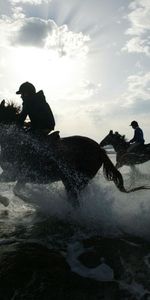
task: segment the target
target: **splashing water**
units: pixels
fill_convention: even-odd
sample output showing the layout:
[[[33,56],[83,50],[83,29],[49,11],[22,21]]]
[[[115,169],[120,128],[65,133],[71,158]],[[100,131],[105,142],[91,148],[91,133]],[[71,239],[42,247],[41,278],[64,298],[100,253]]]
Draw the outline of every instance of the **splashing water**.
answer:
[[[26,196],[26,201],[21,200],[19,197],[14,196],[13,191],[15,183],[2,183],[0,189],[0,194],[5,198],[9,200],[9,205],[6,207],[0,202],[0,214],[1,218],[0,225],[0,250],[2,254],[9,252],[10,257],[14,250],[16,251],[16,257],[20,253],[17,247],[28,245],[21,253],[26,253],[27,257],[30,247],[36,245],[36,251],[45,251],[43,247],[47,248],[51,256],[53,255],[50,251],[57,251],[69,265],[72,271],[79,275],[81,282],[81,278],[88,278],[93,280],[102,282],[104,281],[117,282],[120,295],[120,299],[124,299],[121,293],[122,290],[128,293],[127,300],[134,295],[135,299],[142,299],[145,295],[149,295],[149,290],[147,282],[139,278],[143,276],[149,276],[150,271],[149,256],[149,239],[150,220],[149,216],[150,206],[149,191],[140,191],[130,194],[125,194],[118,191],[112,182],[106,182],[100,170],[95,178],[80,195],[80,207],[74,209],[67,199],[67,195],[61,182],[49,185],[39,185],[26,184],[25,188],[20,192]],[[139,184],[145,184],[149,183],[149,164],[148,162],[140,166],[135,178],[134,183]],[[129,167],[123,167],[121,170],[125,181],[125,185],[129,188],[133,182]],[[18,294],[20,299],[24,299],[20,290],[16,288]],[[16,275],[16,271],[12,266],[12,272]],[[115,160],[114,154],[111,154],[111,159]],[[30,295],[29,287],[25,286]],[[140,261],[143,263],[139,266]]]

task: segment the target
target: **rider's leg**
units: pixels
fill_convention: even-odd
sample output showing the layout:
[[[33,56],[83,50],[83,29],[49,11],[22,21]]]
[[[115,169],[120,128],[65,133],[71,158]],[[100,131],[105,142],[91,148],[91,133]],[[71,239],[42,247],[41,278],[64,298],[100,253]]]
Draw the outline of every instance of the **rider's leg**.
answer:
[[[136,148],[137,147],[141,144],[137,142],[136,142],[132,144],[128,147],[127,152],[128,153],[134,152]]]

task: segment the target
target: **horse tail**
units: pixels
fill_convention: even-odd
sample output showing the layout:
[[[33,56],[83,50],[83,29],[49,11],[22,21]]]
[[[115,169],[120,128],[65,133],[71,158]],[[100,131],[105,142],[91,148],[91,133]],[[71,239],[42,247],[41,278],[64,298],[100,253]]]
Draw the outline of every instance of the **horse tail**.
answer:
[[[146,189],[150,189],[150,187],[148,187],[142,186],[131,189],[127,191],[124,186],[124,183],[123,178],[121,174],[116,168],[113,164],[112,162],[106,153],[106,151],[104,149],[100,148],[100,153],[103,163],[103,173],[106,179],[110,181],[113,181],[117,187],[121,192],[128,193],[133,192],[139,190]]]

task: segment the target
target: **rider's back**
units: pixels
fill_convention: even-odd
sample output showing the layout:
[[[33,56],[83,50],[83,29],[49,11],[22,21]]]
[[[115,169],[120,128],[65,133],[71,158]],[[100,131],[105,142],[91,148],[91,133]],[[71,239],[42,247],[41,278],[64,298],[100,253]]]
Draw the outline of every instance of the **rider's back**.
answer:
[[[145,141],[144,140],[143,132],[141,128],[140,127],[136,127],[135,130],[135,137],[134,137],[136,142],[142,144],[144,144]]]
[[[31,121],[31,125],[33,129],[43,129],[47,128],[51,130],[53,130],[55,125],[55,122],[53,114],[50,107],[46,101],[43,91],[41,90],[30,97],[29,103],[27,100],[26,103],[23,105],[25,106],[24,108],[26,109]]]

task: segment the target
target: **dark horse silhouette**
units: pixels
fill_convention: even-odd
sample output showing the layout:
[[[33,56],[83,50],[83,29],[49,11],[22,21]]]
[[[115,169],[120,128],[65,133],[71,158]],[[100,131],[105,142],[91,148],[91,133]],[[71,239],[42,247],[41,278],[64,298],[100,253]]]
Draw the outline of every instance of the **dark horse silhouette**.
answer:
[[[147,188],[143,186],[132,189],[128,192],[124,187],[123,178],[119,171],[116,169],[104,150],[100,148],[99,144],[93,140],[87,137],[75,136],[60,138],[56,132],[44,137],[27,133],[24,129],[17,126],[17,115],[20,109],[12,103],[5,105],[4,100],[0,105],[0,141],[1,147],[0,164],[4,171],[0,178],[1,181],[11,180],[13,181],[17,181],[14,191],[15,194],[20,196],[19,191],[22,186],[23,185],[28,182],[44,184],[57,181],[62,181],[69,196],[69,199],[73,199],[74,205],[78,204],[78,194],[96,174],[101,166],[103,165],[103,171],[107,180],[112,180],[120,191],[127,193],[141,189]]]
[[[103,147],[107,145],[112,145],[116,153],[116,167],[119,168],[125,165],[132,167],[134,167],[134,165],[143,163],[149,160],[150,160],[150,144],[147,144],[139,146],[135,149],[133,153],[127,152],[128,146],[129,148],[129,143],[126,141],[125,136],[126,135],[121,135],[117,132],[114,133],[111,129],[109,133],[100,143],[100,147]]]

